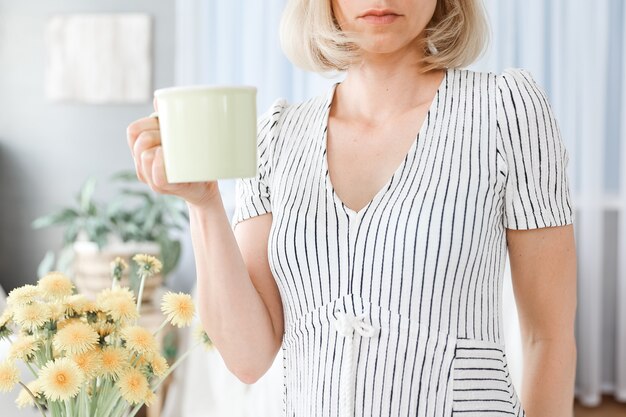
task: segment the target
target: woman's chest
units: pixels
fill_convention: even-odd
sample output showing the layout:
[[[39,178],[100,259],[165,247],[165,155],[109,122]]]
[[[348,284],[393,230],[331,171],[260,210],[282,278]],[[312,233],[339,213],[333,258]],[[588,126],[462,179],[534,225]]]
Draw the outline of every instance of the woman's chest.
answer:
[[[500,226],[504,182],[498,171],[495,141],[487,128],[462,130],[440,123],[434,123],[411,144],[407,153],[383,185],[377,182],[374,196],[358,210],[354,210],[342,200],[334,188],[329,174],[323,131],[317,131],[295,140],[287,141],[274,165],[272,188],[273,225],[270,236],[275,265],[293,262],[316,262],[328,256],[353,256],[356,249],[363,243],[376,245],[391,241],[397,250],[407,247],[412,251],[423,250],[426,246],[463,240],[479,230],[496,229]],[[298,272],[308,271],[297,266]]]
[[[388,182],[409,155],[419,137],[415,118],[424,121],[427,109],[421,108],[416,112],[411,112],[410,117],[404,116],[387,124],[384,128],[367,126],[355,126],[333,118],[329,118],[325,152],[326,166],[328,173],[328,182],[339,199],[349,208],[353,211],[359,211],[371,201]]]

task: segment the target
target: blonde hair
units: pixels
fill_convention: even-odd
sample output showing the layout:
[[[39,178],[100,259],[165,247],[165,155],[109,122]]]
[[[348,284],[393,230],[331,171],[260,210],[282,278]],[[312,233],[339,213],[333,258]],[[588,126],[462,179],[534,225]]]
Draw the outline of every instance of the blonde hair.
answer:
[[[359,52],[354,39],[347,33],[341,30],[332,10],[331,0],[289,0],[282,14],[280,26],[280,41],[284,52],[294,64],[304,69],[316,72],[343,71],[359,59]],[[434,69],[463,67],[472,63],[484,53],[489,40],[489,28],[485,12],[481,0],[438,0],[431,20],[425,28],[425,38],[421,45],[424,51],[421,71],[425,72]]]

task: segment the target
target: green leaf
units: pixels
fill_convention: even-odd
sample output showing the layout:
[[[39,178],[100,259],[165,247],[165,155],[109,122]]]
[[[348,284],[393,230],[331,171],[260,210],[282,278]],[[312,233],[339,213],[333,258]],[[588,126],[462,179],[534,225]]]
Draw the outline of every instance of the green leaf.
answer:
[[[110,180],[116,182],[114,181],[132,182],[139,183],[139,181],[137,177],[136,172],[132,170],[125,170],[117,172],[110,176]]]
[[[77,223],[70,224],[66,229],[64,233],[64,245],[68,245],[76,241],[76,239],[81,229],[82,228],[80,222],[75,222]]]
[[[95,217],[93,217],[86,220],[84,228],[88,235],[90,240],[94,242],[98,243],[99,249],[103,247],[107,240],[107,236],[110,231],[110,229],[103,219]]]
[[[85,183],[82,187],[80,193],[80,205],[81,209],[84,213],[88,213],[95,208],[93,201],[93,195],[95,191],[96,181],[95,177],[89,177]]]
[[[73,263],[75,256],[75,252],[71,246],[65,246],[61,251],[58,258],[57,265],[57,269],[67,275],[69,275],[71,267]]]
[[[97,245],[100,250],[106,245],[107,241],[106,235],[103,235],[99,234],[95,236],[94,241]]]
[[[146,216],[144,224],[142,228],[145,234],[149,234],[152,230],[159,219],[161,213],[158,205],[154,205],[156,206],[151,207]]]
[[[128,223],[126,224],[125,224],[122,230],[123,230],[125,234],[135,237],[140,237],[142,233],[141,229],[135,224],[133,223]],[[133,239],[136,240],[143,240],[141,239]]]
[[[164,279],[177,265],[180,257],[181,251],[181,245],[180,241],[174,241],[166,239],[161,239],[159,242],[160,245],[161,257],[163,265],[163,272]]]
[[[175,225],[180,226],[181,229],[189,224],[189,219],[187,210],[182,210],[172,206],[168,205],[167,209],[168,213],[172,220],[172,224]]]
[[[35,229],[44,228],[55,225],[59,225],[66,224],[70,223],[76,219],[79,215],[77,211],[72,209],[62,209],[62,210],[40,217],[34,220],[31,225]]]
[[[145,199],[147,203],[152,204],[154,200],[153,196],[150,193],[143,191],[128,189],[124,189],[120,191],[120,195],[122,195],[128,197],[135,197]]]
[[[38,267],[37,272],[38,278],[42,278],[44,276],[48,273],[52,271],[55,259],[55,255],[54,251],[48,251],[40,263]]]

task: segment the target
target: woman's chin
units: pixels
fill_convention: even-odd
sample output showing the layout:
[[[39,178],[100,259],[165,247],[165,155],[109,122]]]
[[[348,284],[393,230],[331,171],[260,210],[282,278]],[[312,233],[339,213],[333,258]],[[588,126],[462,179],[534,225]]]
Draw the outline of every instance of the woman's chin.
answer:
[[[360,49],[365,56],[392,55],[396,53],[401,53],[405,54],[406,52],[402,46],[403,45],[396,45],[389,43],[378,43],[372,44],[362,45]]]
[[[360,39],[359,46],[360,49],[363,53],[372,55],[381,54],[389,55],[406,49],[408,45],[412,44],[414,42],[404,37],[400,38],[396,34],[390,33],[382,33],[369,36],[364,36]]]

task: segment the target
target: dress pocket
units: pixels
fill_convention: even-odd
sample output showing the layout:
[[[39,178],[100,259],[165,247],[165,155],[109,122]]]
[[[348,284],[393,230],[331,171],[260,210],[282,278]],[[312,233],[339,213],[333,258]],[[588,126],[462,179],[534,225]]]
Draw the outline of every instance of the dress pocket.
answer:
[[[457,338],[453,366],[452,390],[453,394],[452,417],[512,416],[524,417],[525,414],[513,385],[508,366],[504,346],[495,342],[476,339]]]

